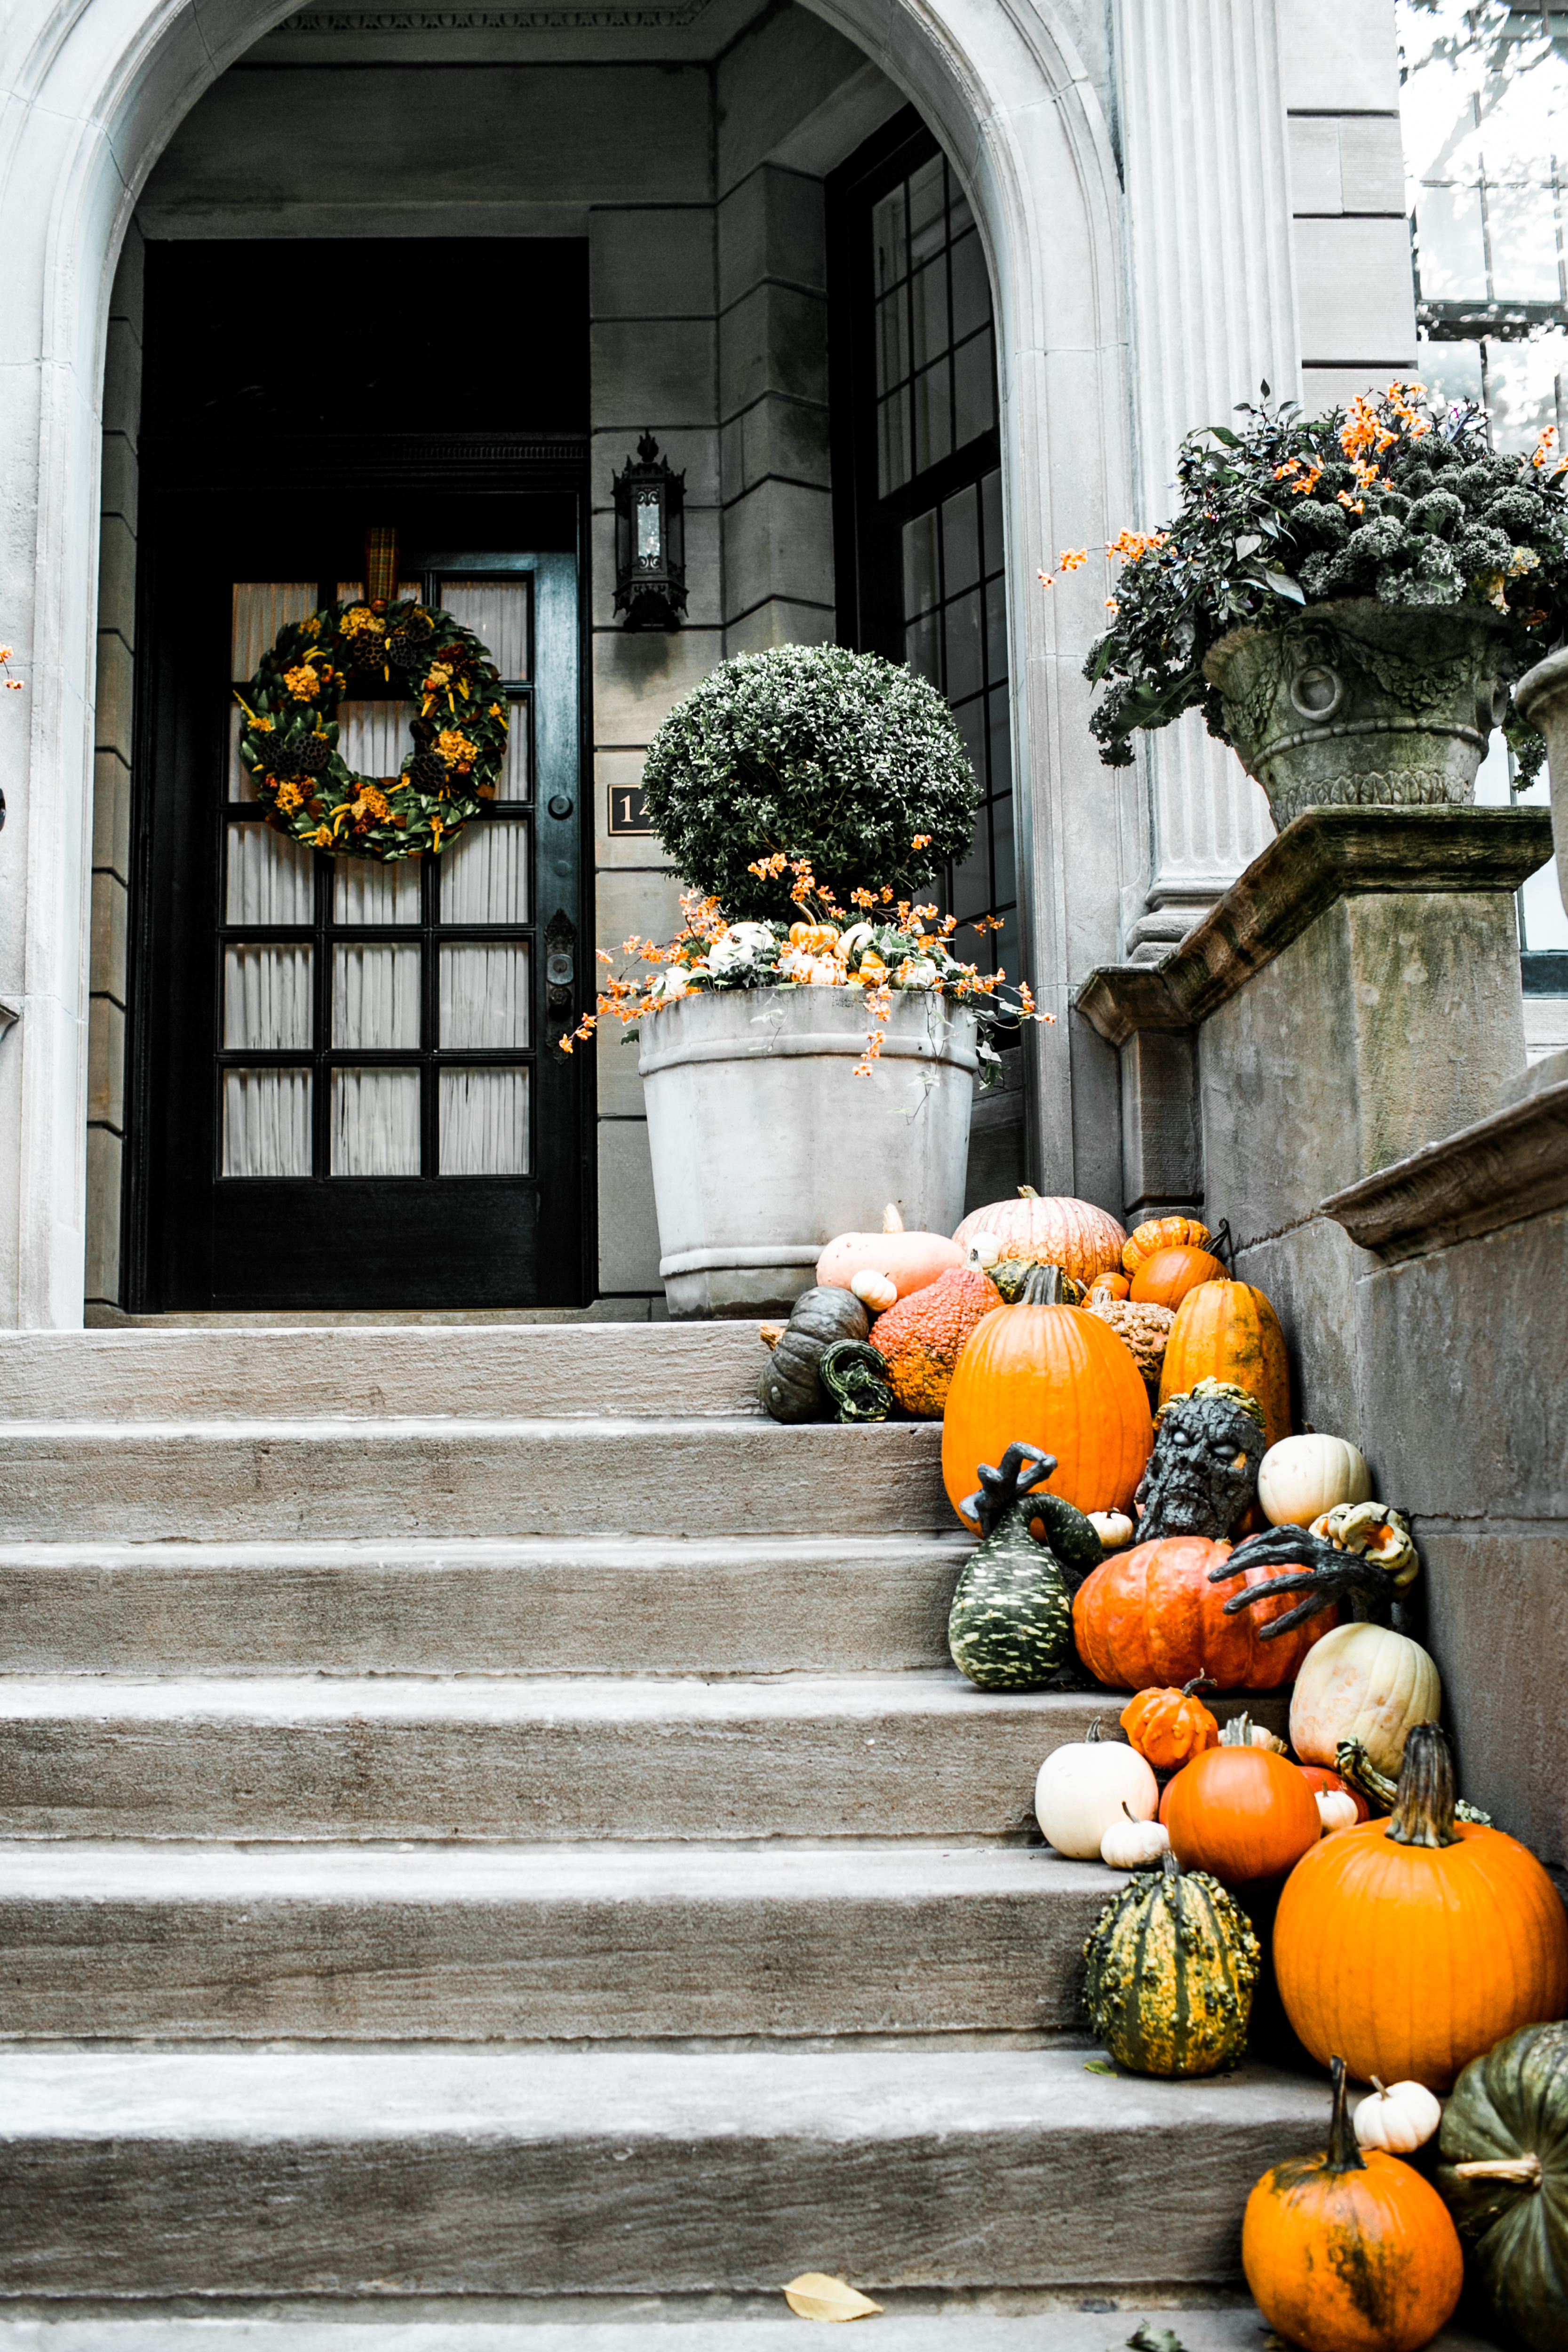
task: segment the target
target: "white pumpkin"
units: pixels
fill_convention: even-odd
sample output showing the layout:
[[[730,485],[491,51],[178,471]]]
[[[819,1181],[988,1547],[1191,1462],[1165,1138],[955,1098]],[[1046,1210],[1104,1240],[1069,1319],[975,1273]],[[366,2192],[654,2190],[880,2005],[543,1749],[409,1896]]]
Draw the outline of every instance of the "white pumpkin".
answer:
[[[1127,1813],[1134,1822],[1152,1822],[1158,1812],[1159,1789],[1152,1767],[1127,1743],[1101,1738],[1097,1717],[1086,1740],[1058,1747],[1042,1764],[1036,1783],[1035,1808],[1039,1826],[1047,1842],[1062,1854],[1082,1860],[1099,1859],[1106,1832]]]
[[[1438,2129],[1443,2113],[1439,2099],[1423,2084],[1406,2081],[1384,2087],[1374,2076],[1375,2093],[1358,2105],[1352,2117],[1357,2145],[1401,2155],[1424,2146]]]
[[[1355,1825],[1359,1818],[1358,1809],[1352,1797],[1342,1790],[1317,1790],[1317,1802],[1321,1827],[1321,1834],[1325,1836]]]
[[[1403,1757],[1406,1735],[1414,1724],[1439,1719],[1442,1695],[1437,1665],[1418,1643],[1393,1631],[1366,1622],[1336,1626],[1312,1646],[1300,1668],[1292,1696],[1289,1718],[1290,1745],[1300,1760],[1334,1768],[1338,1742],[1359,1738],[1378,1770],[1396,1777]]]
[[[1344,1439],[1316,1433],[1304,1433],[1281,1439],[1266,1452],[1258,1471],[1258,1494],[1260,1506],[1271,1524],[1307,1526],[1338,1505],[1365,1502],[1373,1496],[1369,1465],[1357,1447]]]
[[[1086,1514],[1099,1537],[1107,1554],[1125,1548],[1132,1543],[1135,1532],[1133,1522],[1127,1515],[1118,1512],[1090,1512]]]
[[[1134,1820],[1123,1803],[1121,1819],[1107,1827],[1100,1843],[1100,1860],[1110,1867],[1124,1870],[1146,1869],[1158,1864],[1169,1845],[1168,1830],[1157,1821]]]
[[[861,1300],[874,1318],[886,1311],[895,1304],[899,1296],[897,1285],[889,1276],[874,1268],[864,1268],[851,1277],[849,1287],[853,1295]]]

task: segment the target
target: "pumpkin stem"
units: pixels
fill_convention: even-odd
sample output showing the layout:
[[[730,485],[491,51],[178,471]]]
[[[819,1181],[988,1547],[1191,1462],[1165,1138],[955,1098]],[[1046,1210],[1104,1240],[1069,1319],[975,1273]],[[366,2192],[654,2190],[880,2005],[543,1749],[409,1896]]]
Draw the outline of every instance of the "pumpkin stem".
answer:
[[[1041,1197],[1036,1189],[1026,1184],[1022,1184],[1017,1188],[1019,1197],[1028,1200],[1036,1200]]]
[[[1501,2180],[1539,2191],[1543,2184],[1543,2169],[1539,2155],[1533,2149],[1514,2159],[1502,2159],[1461,2163],[1452,2168],[1455,2177],[1460,2179],[1487,2179]]]
[[[1085,1736],[1086,1744],[1100,1742],[1104,1737],[1102,1729],[1102,1717],[1096,1716],[1091,1721]]]
[[[1219,1744],[1247,1747],[1252,1744],[1252,1726],[1249,1715],[1244,1712],[1226,1722],[1220,1731]]]
[[[1186,1697],[1205,1687],[1217,1687],[1214,1678],[1206,1675],[1201,1674],[1181,1686],[1181,1696]]]
[[[901,1215],[895,1203],[888,1203],[885,1208],[882,1223],[883,1234],[901,1234],[905,1229]]]
[[[1459,1842],[1454,1824],[1456,1791],[1452,1756],[1446,1735],[1436,1723],[1414,1725],[1407,1736],[1392,1819],[1385,1835],[1405,1845],[1442,1848]]]
[[[763,1322],[759,1328],[759,1335],[763,1343],[771,1349],[776,1346],[787,1328],[785,1323],[776,1322]]]
[[[1037,1264],[1032,1268],[1026,1282],[1019,1304],[1031,1306],[1068,1304],[1065,1289],[1066,1279],[1062,1268],[1050,1265]]]
[[[1345,2062],[1335,2055],[1330,2062],[1333,2097],[1333,2106],[1325,2166],[1330,2172],[1339,2173],[1367,2168],[1356,2138],[1347,2105],[1348,2081]]]

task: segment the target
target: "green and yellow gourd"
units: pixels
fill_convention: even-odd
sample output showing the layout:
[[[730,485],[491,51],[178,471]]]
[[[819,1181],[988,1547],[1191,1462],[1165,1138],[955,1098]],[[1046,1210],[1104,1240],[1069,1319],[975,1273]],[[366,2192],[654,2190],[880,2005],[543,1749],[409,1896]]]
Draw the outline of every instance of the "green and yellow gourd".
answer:
[[[1173,1853],[1165,1853],[1159,1874],[1140,1874],[1107,1906],[1085,1943],[1086,1994],[1091,2028],[1115,2060],[1131,2072],[1166,2078],[1206,2075],[1237,2064],[1244,2053],[1261,1953],[1246,1915],[1219,1882],[1203,1871],[1181,1872]]]
[[[981,1488],[964,1506],[965,1515],[979,1524],[983,1539],[960,1575],[950,1612],[949,1645],[955,1665],[981,1689],[1014,1690],[1038,1687],[1072,1658],[1072,1597],[1078,1584],[1105,1557],[1100,1538],[1087,1516],[1058,1496],[1030,1492],[1055,1472],[1056,1458],[1016,1443],[1007,1448],[1000,1470],[980,1465]],[[1042,1527],[1045,1540],[1036,1539],[1032,1527]]]

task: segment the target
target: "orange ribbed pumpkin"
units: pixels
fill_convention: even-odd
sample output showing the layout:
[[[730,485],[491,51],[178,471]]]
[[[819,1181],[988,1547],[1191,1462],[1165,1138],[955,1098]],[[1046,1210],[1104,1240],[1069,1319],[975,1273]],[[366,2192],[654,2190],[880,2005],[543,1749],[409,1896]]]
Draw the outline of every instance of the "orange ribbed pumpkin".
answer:
[[[1133,1303],[1150,1303],[1176,1310],[1189,1293],[1202,1284],[1226,1280],[1226,1270],[1220,1260],[1203,1249],[1184,1246],[1159,1251],[1142,1261],[1131,1281],[1130,1295]]]
[[[962,1267],[941,1274],[936,1280],[896,1302],[874,1325],[873,1344],[888,1363],[889,1382],[901,1407],[917,1417],[942,1419],[957,1360],[968,1338],[983,1318],[1003,1303],[996,1286],[984,1274],[973,1267]]]
[[[1057,1457],[1058,1467],[1041,1491],[1059,1495],[1082,1510],[1129,1510],[1153,1443],[1148,1398],[1131,1353],[1102,1321],[1076,1307],[1026,1302],[995,1309],[980,1322],[966,1342],[949,1389],[943,1431],[942,1470],[946,1491],[955,1508],[977,1489],[979,1464],[999,1465],[1009,1444],[1019,1441],[1039,1446]]]
[[[1124,1242],[1121,1261],[1122,1270],[1131,1277],[1146,1259],[1163,1250],[1186,1247],[1205,1248],[1213,1237],[1208,1228],[1198,1220],[1176,1215],[1142,1222]]]
[[[1041,1197],[1031,1187],[1022,1186],[1016,1200],[994,1203],[964,1217],[953,1238],[966,1251],[976,1234],[989,1233],[999,1242],[1002,1256],[1058,1265],[1075,1281],[1086,1285],[1097,1273],[1119,1270],[1126,1233],[1117,1221],[1094,1204],[1069,1197]]]
[[[1290,1433],[1289,1376],[1284,1339],[1276,1313],[1262,1291],[1235,1280],[1204,1281],[1183,1299],[1166,1347],[1158,1397],[1162,1406],[1173,1396],[1189,1393],[1201,1379],[1211,1378],[1240,1387],[1258,1399],[1264,1410],[1266,1444],[1270,1447]]]
[[[1265,1642],[1261,1627],[1289,1610],[1294,1597],[1275,1599],[1226,1617],[1223,1602],[1247,1585],[1269,1581],[1279,1571],[1260,1567],[1218,1585],[1209,1582],[1209,1571],[1229,1559],[1231,1545],[1198,1537],[1176,1537],[1151,1542],[1113,1556],[1090,1572],[1073,1601],[1074,1638],[1081,1660],[1102,1684],[1135,1691],[1185,1684],[1205,1675],[1221,1690],[1268,1690],[1293,1681],[1309,1649],[1337,1620],[1337,1611],[1323,1612],[1288,1633]]]
[[[1193,1759],[1172,1782],[1172,1800],[1167,1818],[1171,1847],[1183,1869],[1207,1871],[1227,1887],[1281,1878],[1321,1839],[1321,1828],[1315,1795],[1298,1766],[1276,1752],[1253,1746],[1235,1736],[1250,1728],[1244,1716],[1222,1734],[1218,1744]]]
[[[1087,1307],[1095,1296],[1113,1301],[1121,1301],[1129,1298],[1131,1285],[1125,1275],[1114,1273],[1102,1273],[1092,1278],[1084,1303]]]

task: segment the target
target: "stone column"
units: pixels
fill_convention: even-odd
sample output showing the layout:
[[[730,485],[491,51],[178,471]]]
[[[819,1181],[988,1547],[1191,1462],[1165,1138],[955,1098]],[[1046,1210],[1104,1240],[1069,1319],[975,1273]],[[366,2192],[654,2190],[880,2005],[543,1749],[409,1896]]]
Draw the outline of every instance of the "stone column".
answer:
[[[1184,432],[1223,422],[1267,380],[1276,398],[1296,398],[1300,382],[1289,176],[1276,0],[1117,0],[1115,18],[1126,197],[1136,524],[1151,528],[1173,511],[1175,456]],[[1272,830],[1261,792],[1194,714],[1146,740],[1139,758],[1148,800],[1151,874],[1142,898],[1124,907],[1125,952],[1152,961],[1184,934],[1265,844]]]

